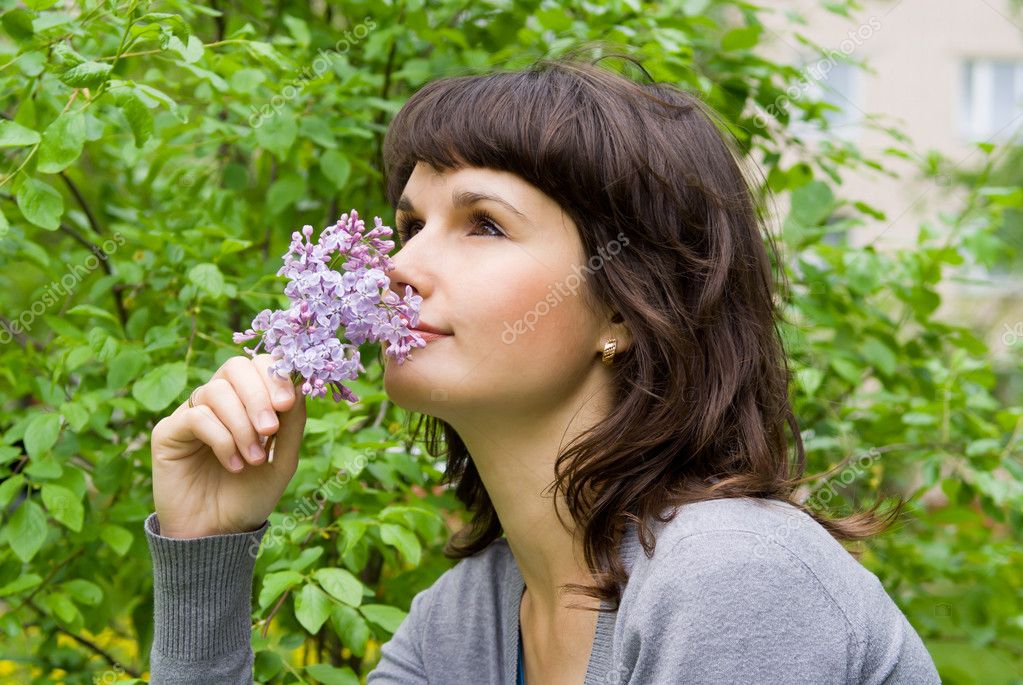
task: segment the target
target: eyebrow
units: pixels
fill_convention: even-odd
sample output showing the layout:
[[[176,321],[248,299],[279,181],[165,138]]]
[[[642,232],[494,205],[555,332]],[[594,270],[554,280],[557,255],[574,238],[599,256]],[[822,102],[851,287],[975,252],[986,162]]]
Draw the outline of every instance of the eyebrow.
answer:
[[[503,207],[522,220],[528,223],[529,221],[525,215],[512,205],[502,198],[494,195],[475,191],[463,190],[452,192],[452,203],[455,208],[463,208],[478,202],[485,201],[491,201]],[[402,195],[395,206],[397,210],[408,212],[416,212],[416,211],[410,200],[406,195]]]

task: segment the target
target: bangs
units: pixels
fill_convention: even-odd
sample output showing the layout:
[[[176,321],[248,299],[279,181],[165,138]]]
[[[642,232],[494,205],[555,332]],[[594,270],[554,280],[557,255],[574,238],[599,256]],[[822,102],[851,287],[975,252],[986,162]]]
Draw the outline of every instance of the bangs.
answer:
[[[383,143],[385,186],[388,201],[393,209],[417,162],[424,162],[439,171],[475,166],[513,173],[552,195],[563,207],[573,192],[567,188],[603,188],[638,171],[640,160],[628,159],[629,146],[621,143],[626,136],[616,121],[619,105],[600,98],[601,80],[618,77],[597,68],[584,65],[550,64],[542,60],[528,70],[443,78],[430,82],[412,95],[390,124]],[[640,127],[644,124],[638,111],[625,115]],[[632,83],[638,101],[643,99],[643,87]]]

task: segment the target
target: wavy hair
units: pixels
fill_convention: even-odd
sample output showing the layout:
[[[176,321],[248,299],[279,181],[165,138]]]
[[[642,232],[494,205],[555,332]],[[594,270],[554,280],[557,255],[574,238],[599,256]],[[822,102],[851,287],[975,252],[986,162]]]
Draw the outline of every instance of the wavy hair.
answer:
[[[795,495],[805,469],[805,451],[787,391],[791,376],[777,323],[772,258],[782,285],[787,286],[775,242],[765,225],[763,209],[744,176],[735,145],[714,112],[697,97],[669,83],[639,83],[589,61],[566,57],[543,59],[522,70],[439,78],[415,92],[393,119],[383,141],[383,158],[387,199],[394,209],[417,161],[439,170],[484,167],[514,173],[552,198],[573,219],[588,257],[622,233],[629,246],[584,282],[588,300],[609,306],[631,331],[632,346],[614,357],[614,407],[607,418],[574,440],[556,456],[554,481],[583,540],[586,562],[598,586],[567,584],[563,590],[606,600],[616,609],[627,575],[617,551],[627,521],[636,523],[646,555],[652,555],[656,541],[647,525],[670,507],[713,498],[752,497],[785,500],[809,514],[840,542],[863,540],[888,528],[902,512],[903,500],[884,517],[874,508],[842,518],[831,518],[802,504]],[[446,460],[444,477],[472,518],[444,546],[445,557],[459,559],[478,553],[503,534],[502,527],[465,444],[447,422],[422,414],[411,436],[413,443],[424,429],[427,453]],[[794,459],[789,456],[786,425],[795,439]]]

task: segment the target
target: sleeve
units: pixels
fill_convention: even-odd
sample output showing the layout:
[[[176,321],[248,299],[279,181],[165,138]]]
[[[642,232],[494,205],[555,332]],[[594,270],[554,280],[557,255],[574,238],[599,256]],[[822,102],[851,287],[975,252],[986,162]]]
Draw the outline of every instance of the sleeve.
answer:
[[[377,665],[367,676],[366,685],[412,685],[428,683],[422,649],[425,630],[431,604],[431,598],[436,589],[436,584],[416,594],[411,601],[409,613],[388,642],[381,646],[381,657]]]
[[[678,541],[666,560],[653,568],[636,600],[635,625],[626,634],[626,651],[635,662],[628,683],[757,683],[761,685],[803,683],[821,685],[849,683],[850,665],[858,646],[845,616],[808,569],[779,545],[756,544],[758,536],[738,530],[691,535]]]
[[[214,682],[226,685],[251,685],[254,655],[251,646],[251,594],[253,570],[261,541],[269,526],[269,520],[255,531],[184,539],[162,537],[156,513],[151,513],[143,525],[153,565],[154,615],[154,636],[150,654],[150,672],[152,685],[188,685]]]

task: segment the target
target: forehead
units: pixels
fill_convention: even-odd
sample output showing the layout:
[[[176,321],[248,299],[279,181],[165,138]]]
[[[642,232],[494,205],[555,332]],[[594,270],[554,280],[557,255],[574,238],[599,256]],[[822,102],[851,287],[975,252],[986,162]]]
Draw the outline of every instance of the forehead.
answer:
[[[424,211],[450,206],[463,207],[471,204],[470,200],[484,201],[489,198],[499,205],[503,204],[510,214],[527,223],[542,217],[548,222],[552,216],[563,216],[562,208],[541,190],[517,175],[506,171],[482,167],[466,167],[438,170],[421,161],[416,164],[407,182],[397,206],[398,211]]]
[[[454,169],[437,169],[426,163],[419,161],[415,166],[406,185],[406,192],[411,186],[424,187],[436,187],[440,186],[455,187],[460,186],[469,187],[475,184],[481,184],[514,189],[521,185],[529,188],[533,187],[513,173],[489,168],[468,166]]]

